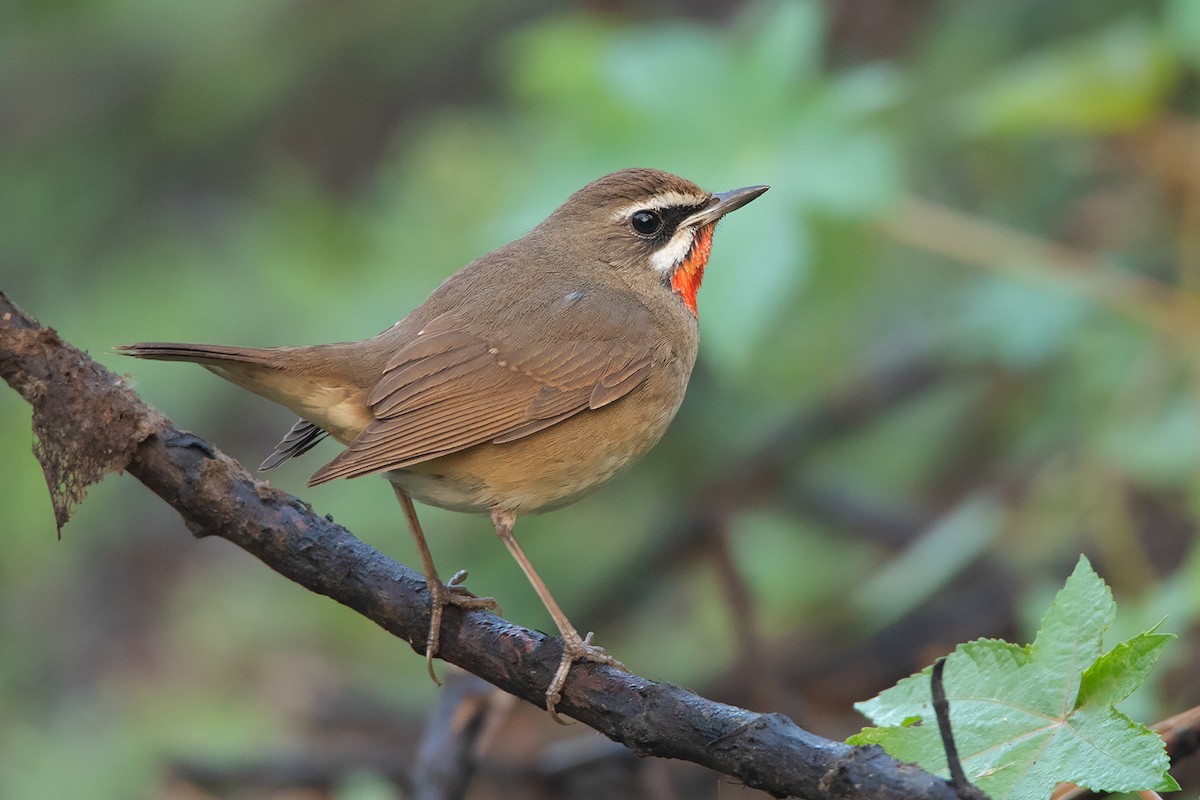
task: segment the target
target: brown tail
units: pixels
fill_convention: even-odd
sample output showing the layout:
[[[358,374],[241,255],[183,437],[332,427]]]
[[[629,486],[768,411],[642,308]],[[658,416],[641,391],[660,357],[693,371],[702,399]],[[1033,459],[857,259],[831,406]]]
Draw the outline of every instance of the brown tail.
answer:
[[[356,342],[312,347],[284,347],[254,348],[190,343],[148,342],[118,347],[117,352],[143,359],[194,362],[219,376],[293,411],[320,433],[326,431],[343,442],[351,441],[372,417],[366,406],[366,393],[378,368],[369,363],[361,369],[362,349]],[[303,441],[285,439],[267,463],[276,463],[307,450],[320,436],[305,428]]]
[[[192,362],[200,365],[221,377],[302,414],[303,401],[313,392],[314,378],[303,370],[303,358],[297,359],[294,355],[304,348],[252,348],[203,344],[148,342],[118,347],[118,352],[143,359]]]
[[[116,347],[117,352],[142,359],[207,363],[233,362],[268,366],[272,365],[273,348],[250,348],[216,345],[168,342],[146,342]]]

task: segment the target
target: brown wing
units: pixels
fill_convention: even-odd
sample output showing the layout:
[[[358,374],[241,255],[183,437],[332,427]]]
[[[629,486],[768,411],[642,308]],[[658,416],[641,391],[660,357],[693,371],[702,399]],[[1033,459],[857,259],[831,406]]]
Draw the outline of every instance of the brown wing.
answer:
[[[336,479],[399,468],[487,442],[505,443],[539,431],[584,410],[598,408],[619,399],[647,379],[653,359],[650,347],[616,339],[555,341],[509,345],[489,343],[476,334],[460,330],[445,330],[435,322],[416,340],[399,351],[387,365],[383,377],[367,399],[374,418],[344,452],[312,476],[310,486]]]

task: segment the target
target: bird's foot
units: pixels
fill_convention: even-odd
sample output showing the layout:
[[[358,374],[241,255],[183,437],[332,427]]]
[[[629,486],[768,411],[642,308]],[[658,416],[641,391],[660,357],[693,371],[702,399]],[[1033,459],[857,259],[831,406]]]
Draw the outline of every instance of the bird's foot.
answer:
[[[610,655],[602,648],[592,644],[593,633],[589,632],[585,637],[581,638],[573,629],[563,635],[564,646],[562,658],[558,668],[545,694],[546,700],[546,708],[555,722],[564,725],[569,724],[556,713],[556,706],[561,697],[571,666],[578,661],[589,661],[615,667],[624,670],[625,666]]]
[[[445,585],[435,578],[427,577],[427,587],[431,596],[431,616],[426,649],[427,672],[436,685],[442,685],[434,670],[433,660],[439,649],[442,616],[445,607],[451,605],[467,610],[487,610],[499,613],[498,603],[492,597],[479,597],[470,592],[463,584],[468,575],[467,570],[460,570]]]

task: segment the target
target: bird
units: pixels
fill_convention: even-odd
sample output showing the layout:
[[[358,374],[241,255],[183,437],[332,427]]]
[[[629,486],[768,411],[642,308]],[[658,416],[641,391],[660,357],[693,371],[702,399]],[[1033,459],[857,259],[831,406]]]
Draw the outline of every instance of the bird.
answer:
[[[572,665],[581,661],[623,666],[573,626],[513,536],[517,516],[556,509],[579,499],[637,460],[659,441],[681,405],[698,352],[698,296],[718,220],[762,195],[769,187],[760,184],[714,194],[683,178],[657,169],[633,168],[614,172],[586,184],[525,235],[456,270],[409,314],[371,339],[311,346],[253,347],[147,341],[116,348],[136,358],[197,363],[219,376],[287,408],[299,418],[259,468],[267,471],[303,454],[328,435],[346,447],[311,476],[308,485],[378,473],[385,475],[400,503],[421,558],[431,604],[425,663],[433,681],[444,607],[498,609],[493,598],[474,596],[463,584],[465,571],[443,583],[436,569],[412,501],[461,512],[489,514],[496,533],[522,569],[557,626],[563,642],[561,661],[544,694],[553,719]]]

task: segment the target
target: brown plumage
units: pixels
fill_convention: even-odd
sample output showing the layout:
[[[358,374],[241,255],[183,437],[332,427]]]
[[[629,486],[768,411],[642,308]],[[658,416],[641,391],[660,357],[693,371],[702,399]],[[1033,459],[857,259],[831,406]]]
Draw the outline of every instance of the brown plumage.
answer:
[[[759,196],[766,186],[713,195],[679,177],[655,170],[633,169],[612,174],[586,185],[527,235],[466,265],[437,288],[424,303],[383,333],[366,341],[304,347],[250,348],[172,343],[143,343],[121,348],[125,353],[147,359],[194,361],[235,383],[283,405],[301,417],[261,467],[268,470],[308,450],[327,433],[348,447],[311,477],[310,484],[380,472],[386,473],[405,509],[421,553],[434,605],[426,657],[436,653],[442,606],[490,607],[494,603],[439,580],[408,497],[453,510],[490,513],[499,534],[534,584],[564,637],[564,659],[546,695],[552,712],[573,662],[581,659],[617,663],[572,628],[511,535],[516,514],[558,507],[599,485],[657,443],[681,403],[696,356],[698,336],[695,297],[711,244],[711,228],[719,217]]]

